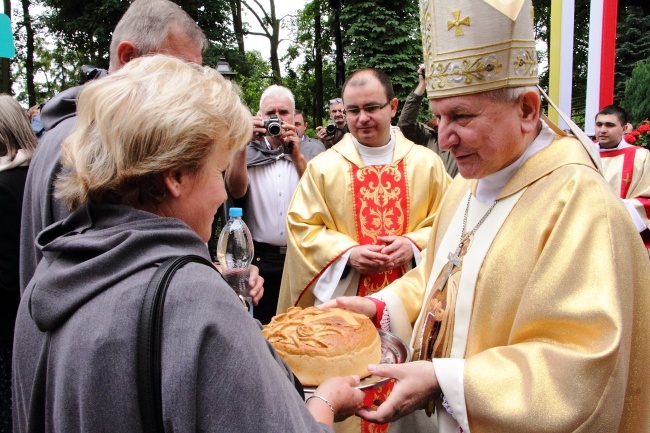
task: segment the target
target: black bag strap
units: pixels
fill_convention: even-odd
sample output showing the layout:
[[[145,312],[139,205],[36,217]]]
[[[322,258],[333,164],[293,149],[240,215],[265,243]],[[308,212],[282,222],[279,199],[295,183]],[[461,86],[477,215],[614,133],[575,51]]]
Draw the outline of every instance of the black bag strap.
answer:
[[[137,354],[137,368],[138,396],[144,433],[164,433],[162,414],[161,368],[161,345],[163,310],[166,293],[172,278],[176,271],[186,264],[192,262],[201,263],[217,271],[211,262],[197,255],[188,255],[169,259],[160,266],[153,276],[148,286],[142,303],[138,327]]]

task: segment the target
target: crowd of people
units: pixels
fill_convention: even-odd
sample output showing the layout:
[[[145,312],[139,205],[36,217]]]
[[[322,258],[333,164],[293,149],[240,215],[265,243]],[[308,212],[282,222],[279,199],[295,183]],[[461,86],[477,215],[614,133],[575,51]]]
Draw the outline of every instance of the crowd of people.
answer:
[[[462,11],[442,0],[422,2],[423,62],[417,69],[417,85],[405,102],[396,126],[391,126],[400,106],[389,75],[373,67],[352,72],[329,104],[330,125],[316,127],[317,139],[307,136],[308,120],[288,88],[274,84],[263,91],[255,114],[242,102],[237,86],[201,62],[209,43],[198,25],[176,4],[168,0],[134,0],[112,34],[109,71],[26,112],[11,96],[0,95],[0,309],[0,432],[145,431],[143,403],[149,396],[139,384],[139,325],[145,293],[161,263],[189,254],[208,262],[214,216],[228,198],[242,209],[255,246],[248,285],[255,306],[252,318],[214,266],[191,262],[181,267],[169,283],[164,304],[159,356],[160,424],[165,431],[268,432],[399,432],[650,431],[650,384],[643,368],[650,360],[650,330],[645,321],[650,304],[650,151],[624,141],[630,120],[620,106],[605,106],[595,118],[595,144],[573,125],[567,134],[543,116],[536,64],[531,0],[493,5],[477,0],[466,0]],[[330,378],[308,395],[259,330],[292,306],[342,307],[366,315],[379,328],[399,337],[415,350],[410,363],[368,365],[370,373],[394,380],[364,392],[357,376]],[[426,124],[417,121],[425,93],[433,116]]]

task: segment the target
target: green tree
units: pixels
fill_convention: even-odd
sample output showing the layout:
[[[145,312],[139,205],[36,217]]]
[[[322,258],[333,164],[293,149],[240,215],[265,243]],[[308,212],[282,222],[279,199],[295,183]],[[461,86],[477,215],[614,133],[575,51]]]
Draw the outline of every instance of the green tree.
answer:
[[[296,101],[296,106],[305,112],[311,127],[322,125],[328,116],[325,110],[327,106],[328,99],[340,96],[340,90],[336,88],[333,45],[334,38],[332,26],[333,18],[325,0],[313,0],[305,5],[304,9],[298,12],[292,21],[292,36],[293,42],[283,59],[286,63],[286,76],[283,81],[285,85],[293,91]],[[297,66],[293,66],[299,58],[302,62]]]
[[[246,29],[245,23],[243,21],[242,6],[242,2],[239,0],[229,0],[232,18],[233,31],[237,42],[239,56],[243,59],[245,56],[245,44],[244,37]]]
[[[44,23],[57,41],[65,41],[65,47],[71,51],[84,53],[84,60],[76,67],[80,68],[83,63],[103,68],[108,69],[110,38],[117,23],[130,4],[122,0],[42,0],[46,8],[43,17]]]
[[[35,103],[40,103],[52,97],[66,88],[74,86],[79,82],[80,72],[77,66],[85,58],[82,54],[71,51],[59,41],[47,42],[39,30],[34,40],[33,82]],[[14,80],[18,85],[17,99],[27,104],[29,100],[28,89],[25,82],[29,76],[26,69],[24,39],[20,38],[17,45],[17,56],[14,63]]]
[[[270,65],[262,56],[258,50],[246,52],[244,62],[237,64],[231,65],[237,74],[234,81],[238,84],[242,92],[242,100],[251,108],[251,112],[254,114],[259,110],[259,102],[262,92],[273,83],[273,78]]]
[[[619,8],[619,15],[617,31],[616,65],[615,76],[615,103],[620,103],[623,99],[627,99],[626,81],[631,75],[632,71],[636,66],[639,60],[650,58],[650,14],[646,13],[642,7],[638,6],[628,6]],[[646,86],[650,85],[650,81],[646,81]]]
[[[280,31],[282,23],[285,17],[276,17],[275,0],[269,0],[269,6],[268,10],[264,8],[262,4],[257,0],[235,0],[249,10],[262,29],[261,33],[247,30],[243,32],[248,35],[262,36],[268,39],[270,44],[270,59],[274,82],[279,83],[281,82],[280,58],[278,53],[279,45],[282,41],[280,38]]]
[[[56,39],[64,41],[67,48],[75,52],[84,53],[84,58],[78,67],[85,63],[108,69],[110,40],[115,27],[131,2],[126,0],[41,0],[47,8],[43,19],[49,30],[55,35]],[[186,0],[176,1],[198,24],[202,28],[212,45],[204,55],[204,64],[215,65],[225,49],[233,45],[235,40],[230,24],[229,4],[228,0]]]
[[[345,0],[343,7],[341,17],[344,32],[343,39],[346,61],[346,70],[350,72],[367,67],[373,67],[381,70],[390,76],[398,99],[403,102],[415,85],[414,77],[417,67],[422,61],[422,49],[419,18],[418,0],[395,1],[389,0],[372,1],[368,0]]]
[[[639,61],[635,64],[630,77],[625,83],[624,99],[622,101],[622,105],[627,111],[630,117],[630,122],[637,125],[644,120],[650,117],[650,58]]]

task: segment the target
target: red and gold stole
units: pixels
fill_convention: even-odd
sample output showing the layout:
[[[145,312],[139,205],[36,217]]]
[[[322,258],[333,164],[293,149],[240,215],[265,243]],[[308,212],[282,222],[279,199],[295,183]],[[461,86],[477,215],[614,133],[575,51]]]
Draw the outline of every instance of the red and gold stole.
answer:
[[[400,236],[408,230],[408,212],[409,198],[408,183],[403,160],[396,165],[371,165],[360,168],[350,162],[352,182],[355,224],[359,244],[378,244],[378,236]],[[404,267],[398,267],[389,271],[368,275],[361,275],[357,292],[357,296],[366,296],[378,291],[403,275]],[[392,389],[393,381],[376,389],[367,390],[364,405],[372,406],[375,400],[385,400]],[[388,424],[373,424],[361,420],[361,433],[382,433],[388,431]]]
[[[396,165],[371,165],[360,168],[350,162],[354,200],[354,213],[357,236],[360,245],[369,244],[377,245],[379,236],[400,236],[408,230],[408,208],[409,200],[407,178],[403,160]],[[365,296],[376,292],[403,275],[403,269],[399,267],[390,271],[367,275],[363,275],[360,279],[357,296]]]
[[[629,190],[634,172],[634,161],[636,153],[636,147],[628,147],[622,149],[611,151],[600,151],[600,158],[606,158],[617,157],[623,155],[623,161],[621,183],[619,194],[620,198],[626,198]]]

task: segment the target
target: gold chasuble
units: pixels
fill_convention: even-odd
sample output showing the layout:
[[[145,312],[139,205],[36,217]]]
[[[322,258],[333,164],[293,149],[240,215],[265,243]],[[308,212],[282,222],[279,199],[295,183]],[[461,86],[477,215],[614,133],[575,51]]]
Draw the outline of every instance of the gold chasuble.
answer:
[[[396,141],[392,163],[384,166],[364,166],[350,135],[345,136],[339,143],[310,161],[289,206],[287,217],[287,254],[277,312],[282,313],[292,306],[308,307],[316,304],[312,289],[323,272],[349,249],[362,244],[378,244],[377,237],[384,235],[401,235],[407,237],[420,249],[425,248],[436,212],[450,180],[439,157],[424,146],[419,146],[406,139],[398,130],[394,130]],[[392,272],[363,276],[355,293],[364,295],[375,292],[403,274],[403,269],[398,268]]]
[[[322,273],[348,250],[356,245],[379,244],[378,237],[391,235],[408,237],[420,250],[426,246],[434,216],[450,180],[439,157],[428,149],[410,142],[399,131],[395,131],[396,141],[392,164],[382,165],[364,165],[349,134],[333,147],[310,162],[298,186],[288,210],[288,248],[278,306],[278,314],[295,305],[303,307],[314,306],[315,298],[312,290]],[[352,294],[363,296],[375,293],[405,273],[405,265],[389,271],[360,276]],[[352,417],[335,425],[336,432],[386,432],[389,426],[373,424]],[[393,384],[389,383],[366,393],[365,405],[372,405],[374,400],[386,398]]]
[[[411,345],[426,358],[450,357],[455,359],[435,359],[436,369],[460,366],[461,377],[438,377],[455,420],[435,397],[441,433],[457,432],[460,418],[473,433],[494,432],[582,432],[597,433],[650,432],[650,381],[646,366],[650,363],[650,264],[641,240],[626,211],[603,178],[595,170],[586,152],[575,138],[556,138],[551,145],[535,154],[519,168],[496,197],[498,202],[474,235],[473,241],[459,249],[460,224],[468,202],[468,191],[473,191],[477,183],[458,176],[448,190],[433,228],[430,244],[420,265],[380,292],[387,304],[392,322],[404,315],[415,324]],[[412,426],[428,422],[422,410],[391,425],[391,431],[423,431]],[[492,204],[480,208],[476,199],[470,200],[474,210],[465,231],[471,230]],[[451,269],[449,280],[458,279],[459,290],[451,292],[439,286],[457,255],[462,257]],[[412,308],[412,299],[420,293],[426,287],[422,311]],[[479,244],[491,228],[487,243]],[[462,401],[456,407],[450,398]]]
[[[621,198],[631,200],[635,208],[646,226],[650,229],[650,150],[637,146],[630,146],[611,151],[601,150],[600,155],[602,163],[603,175],[608,182],[614,189],[615,193]],[[646,248],[650,249],[650,236],[647,232],[642,234]]]

